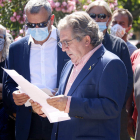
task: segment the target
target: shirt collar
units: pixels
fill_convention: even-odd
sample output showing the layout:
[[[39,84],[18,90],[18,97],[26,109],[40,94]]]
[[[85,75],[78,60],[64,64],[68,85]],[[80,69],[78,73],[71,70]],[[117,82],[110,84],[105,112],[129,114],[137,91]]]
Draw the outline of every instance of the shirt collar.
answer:
[[[31,35],[29,36],[28,45],[31,43],[34,43],[34,41]]]
[[[57,40],[57,39],[56,26],[55,28],[52,24],[52,30],[50,36],[46,42],[52,38],[56,40]],[[29,36],[28,45],[31,43],[34,43],[34,41],[31,35]]]

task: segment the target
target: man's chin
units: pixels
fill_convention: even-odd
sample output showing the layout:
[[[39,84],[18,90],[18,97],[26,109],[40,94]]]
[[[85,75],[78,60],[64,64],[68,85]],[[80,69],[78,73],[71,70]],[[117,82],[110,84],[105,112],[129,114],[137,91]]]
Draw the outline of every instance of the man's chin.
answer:
[[[74,60],[70,58],[73,64],[74,63],[76,62]]]
[[[75,60],[71,59],[72,63],[75,65],[77,65],[78,62]]]
[[[76,63],[75,56],[71,54],[68,54],[68,55],[70,58],[73,64],[75,64]]]

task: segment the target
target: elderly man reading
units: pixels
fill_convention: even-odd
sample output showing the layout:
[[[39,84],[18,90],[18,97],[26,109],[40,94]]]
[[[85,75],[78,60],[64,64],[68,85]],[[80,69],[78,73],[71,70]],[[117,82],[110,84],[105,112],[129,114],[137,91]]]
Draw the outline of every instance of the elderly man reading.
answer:
[[[127,74],[126,69],[123,62],[114,54],[106,50],[102,43],[103,38],[103,34],[99,31],[98,26],[95,22],[87,13],[83,12],[75,12],[74,14],[68,15],[59,21],[58,28],[60,35],[60,39],[59,46],[62,47],[62,51],[66,52],[70,59],[63,69],[61,73],[58,93],[57,91],[56,96],[46,100],[50,105],[60,110],[68,113],[71,118],[71,120],[55,123],[53,127],[52,135],[51,139],[54,140],[116,140],[120,140],[120,119],[121,111],[125,98],[125,94],[127,87]],[[41,110],[40,109],[41,107],[35,102],[31,101],[34,110],[39,114]]]

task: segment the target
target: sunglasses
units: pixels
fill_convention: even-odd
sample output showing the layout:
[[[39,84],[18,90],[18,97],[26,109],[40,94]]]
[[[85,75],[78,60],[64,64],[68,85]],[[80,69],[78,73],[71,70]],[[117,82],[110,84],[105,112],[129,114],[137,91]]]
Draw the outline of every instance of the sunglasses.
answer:
[[[97,15],[93,13],[89,14],[89,16],[93,19],[97,18],[96,17],[96,16],[101,19],[104,19],[108,16],[105,14],[99,14]]]
[[[30,22],[26,23],[26,24],[28,28],[35,28],[37,24],[38,26],[38,27],[42,28],[46,27],[51,17],[51,15],[50,15],[47,22],[37,23],[28,23]]]

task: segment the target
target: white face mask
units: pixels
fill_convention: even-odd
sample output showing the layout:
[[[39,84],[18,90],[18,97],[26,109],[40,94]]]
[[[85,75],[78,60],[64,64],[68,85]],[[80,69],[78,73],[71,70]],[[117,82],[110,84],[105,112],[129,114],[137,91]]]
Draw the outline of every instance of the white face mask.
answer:
[[[32,37],[37,41],[41,41],[45,40],[48,36],[49,34],[48,27],[43,27],[45,28],[28,28],[29,35],[30,33]]]
[[[4,50],[3,49],[5,40],[2,38],[0,38],[0,51]]]
[[[101,31],[102,33],[106,28],[107,30],[107,26],[106,25],[109,19],[108,17],[108,20],[105,22],[95,22],[98,24],[100,32]]]
[[[113,35],[121,38],[125,35],[126,31],[125,33],[125,27],[124,29],[121,25],[117,24],[112,27],[111,28],[111,35]]]
[[[107,29],[106,23],[108,22],[95,22],[98,24],[100,32],[101,31],[102,32],[106,29]]]

